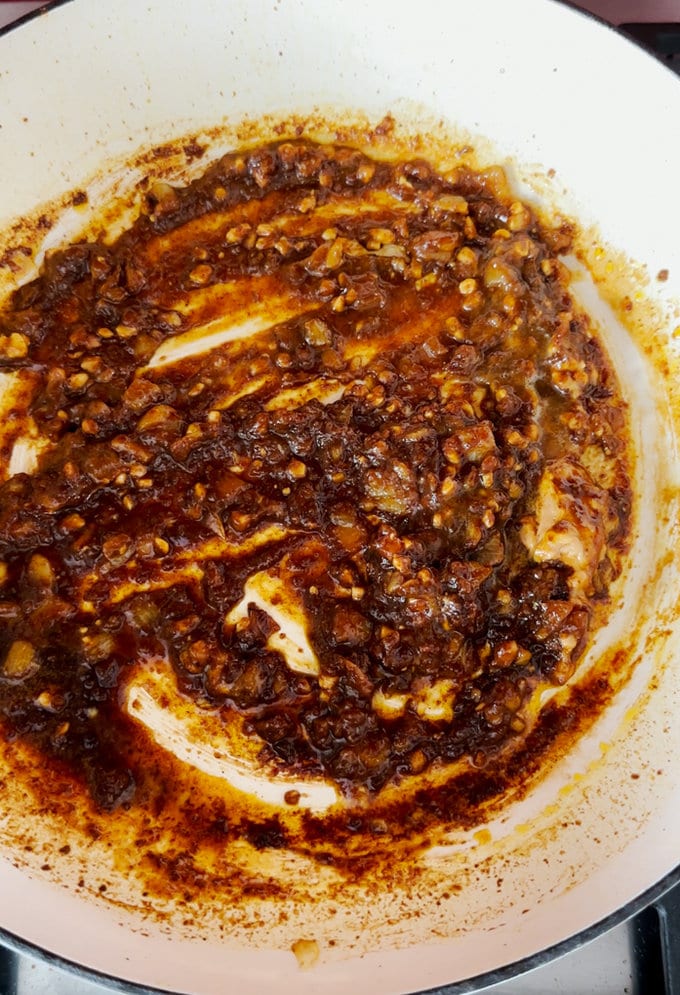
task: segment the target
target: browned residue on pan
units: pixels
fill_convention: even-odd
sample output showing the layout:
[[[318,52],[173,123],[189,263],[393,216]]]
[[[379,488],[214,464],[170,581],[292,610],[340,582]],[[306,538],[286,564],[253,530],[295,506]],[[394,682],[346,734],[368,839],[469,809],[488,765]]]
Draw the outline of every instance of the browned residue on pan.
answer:
[[[289,764],[301,778],[312,775],[339,784],[339,799],[326,813],[298,807],[299,790],[290,789],[283,807],[246,796],[207,772],[187,766],[143,736],[128,715],[118,714],[113,725],[119,730],[117,749],[125,758],[119,770],[135,770],[137,794],[118,775],[116,751],[97,756],[111,774],[98,783],[89,756],[54,745],[64,721],[40,726],[47,731],[42,739],[28,720],[23,727],[16,719],[5,716],[14,734],[0,746],[1,782],[9,810],[1,835],[19,865],[42,868],[85,893],[98,893],[123,907],[139,908],[190,934],[206,929],[226,932],[242,942],[281,943],[293,950],[304,968],[319,956],[318,940],[301,940],[300,919],[311,902],[324,911],[319,930],[322,946],[333,938],[336,922],[339,933],[362,917],[351,908],[359,895],[365,909],[367,896],[380,908],[388,942],[399,942],[403,924],[419,915],[421,898],[443,911],[432,914],[438,935],[454,933],[462,925],[444,912],[455,902],[455,894],[476,878],[484,879],[505,859],[493,849],[494,841],[483,834],[478,836],[479,859],[455,859],[443,875],[425,858],[433,844],[446,843],[452,835],[470,842],[472,832],[503,813],[511,803],[518,803],[540,785],[588,732],[621,688],[625,688],[639,658],[627,650],[634,640],[630,631],[582,672],[570,677],[588,638],[586,621],[563,631],[563,658],[555,649],[544,670],[529,679],[524,673],[520,703],[508,709],[510,690],[486,699],[482,690],[478,699],[489,729],[502,710],[508,731],[505,738],[496,736],[497,746],[486,754],[472,738],[459,749],[439,752],[422,749],[428,721],[433,739],[442,739],[441,730],[449,718],[446,708],[426,695],[435,682],[421,681],[415,689],[402,680],[399,692],[408,697],[416,714],[415,693],[421,697],[418,719],[424,729],[409,743],[411,769],[405,768],[407,754],[399,755],[400,766],[386,759],[377,776],[349,763],[360,756],[359,746],[337,759],[339,752],[325,751],[309,732]],[[366,322],[382,291],[377,282],[363,307],[352,308],[370,288],[365,282],[354,282],[353,265],[366,254],[404,245],[404,258],[410,268],[405,277],[402,269],[398,278],[411,281],[410,296],[404,295],[397,302],[410,315],[417,340],[416,375],[425,383],[439,386],[437,366],[451,361],[452,349],[469,346],[464,330],[460,331],[461,300],[479,291],[476,252],[489,262],[477,232],[466,234],[462,201],[476,196],[507,210],[511,218],[511,201],[499,173],[490,173],[474,191],[471,178],[466,195],[464,175],[479,164],[472,149],[452,149],[447,143],[430,135],[401,136],[390,118],[375,126],[336,127],[320,118],[288,122],[250,122],[228,134],[218,128],[212,135],[190,137],[147,152],[130,164],[139,171],[135,186],[123,195],[129,218],[142,206],[151,215],[152,235],[128,240],[137,254],[137,275],[133,268],[112,278],[108,303],[116,313],[114,324],[105,314],[100,329],[108,330],[86,358],[96,360],[85,371],[67,370],[65,376],[79,377],[82,371],[97,382],[97,361],[112,352],[112,383],[124,368],[131,349],[138,348],[131,368],[151,362],[170,337],[184,333],[191,345],[191,326],[200,325],[202,331],[221,317],[226,304],[233,310],[244,310],[244,320],[254,320],[251,312],[246,313],[253,290],[264,301],[273,292],[291,309],[284,319],[298,332],[302,314],[307,340],[292,343],[311,352],[308,366],[313,379],[333,374],[333,390],[361,380],[362,404],[374,389],[379,394],[387,382],[379,376],[386,346],[398,360],[414,366],[404,342],[392,341],[379,323],[365,331],[353,358],[349,315],[361,314]],[[192,241],[184,238],[172,212],[180,219],[182,197],[157,180],[174,180],[187,171],[193,177],[204,170],[215,149],[230,146],[255,149],[263,138],[289,139],[285,149],[314,147],[295,143],[303,135],[332,139],[336,144],[368,148],[378,163],[356,155],[351,168],[356,172],[351,182],[362,182],[365,191],[348,213],[385,189],[374,177],[389,176],[390,203],[377,199],[369,220],[352,229],[350,221],[340,215],[314,222],[315,202],[307,212],[290,198],[282,206],[274,192],[265,218],[247,202],[231,207],[223,220],[213,204],[209,224],[199,211],[198,220],[186,209],[184,220]],[[150,397],[139,399],[139,417],[148,416],[138,438],[132,430],[118,433],[129,441],[118,473],[125,475],[133,463],[142,469],[125,479],[131,495],[139,492],[136,480],[146,480],[144,448],[171,446],[173,460],[188,460],[200,426],[204,390],[205,415],[249,405],[248,417],[256,417],[257,400],[277,412],[277,393],[299,390],[303,373],[294,366],[295,348],[287,349],[274,336],[270,354],[285,356],[277,368],[276,363],[258,365],[262,348],[269,348],[264,329],[252,348],[227,341],[221,347],[225,364],[233,364],[219,391],[214,388],[215,372],[210,360],[189,359],[140,375]],[[125,583],[146,584],[143,601],[135,602],[139,625],[161,626],[160,610],[186,624],[172,602],[173,584],[204,584],[205,563],[214,564],[217,543],[220,556],[230,562],[235,578],[229,611],[239,599],[235,594],[243,592],[246,574],[239,576],[230,552],[233,537],[221,528],[213,528],[213,537],[199,536],[184,559],[175,553],[166,561],[173,537],[169,532],[150,536],[151,559],[135,571],[124,566],[129,550],[115,547],[127,535],[141,536],[141,525],[135,522],[114,530],[112,514],[106,507],[96,520],[109,534],[98,536],[93,525],[88,542],[102,544],[102,556],[113,564],[112,580],[105,581],[83,570],[70,594],[84,603],[93,623],[105,617],[112,604],[126,604]],[[360,506],[366,491],[355,492],[343,502],[343,515],[335,509],[331,518],[335,530],[333,554],[348,576],[334,580],[337,589],[318,613],[319,631],[314,633],[312,646],[319,651],[323,673],[328,646],[343,646],[342,658],[349,661],[342,672],[328,671],[332,692],[344,709],[351,700],[354,708],[368,715],[379,690],[385,699],[385,685],[372,684],[369,690],[357,674],[358,647],[364,628],[359,609],[365,594],[361,578],[336,550],[351,558],[365,541],[366,522],[344,506]],[[63,203],[41,208],[35,218],[19,222],[0,246],[0,279],[8,290],[20,282],[42,239],[67,208],[86,221],[86,237],[102,244],[102,257],[115,258],[121,205],[91,205],[85,193],[68,194]],[[236,707],[230,690],[220,690],[227,678],[212,665],[214,655],[224,651],[224,638],[232,639],[231,629],[218,645],[204,632],[199,638],[177,638],[176,645],[166,632],[164,647],[174,653],[181,689],[188,696],[173,707],[195,709],[192,698],[199,698],[202,708],[221,709],[226,697],[234,707],[253,719],[255,704],[248,696],[261,677],[251,683],[242,680]],[[116,409],[104,396],[80,400],[78,392],[88,391],[88,380],[74,380],[51,406],[35,406],[31,412],[31,432],[37,426],[49,435],[59,451],[64,423],[73,421],[72,463],[77,466],[93,439],[106,436],[107,419],[116,417]],[[655,376],[666,385],[672,376],[662,333],[650,336],[650,312],[642,297],[630,291],[630,268],[625,293],[614,288],[608,272],[599,273],[596,255],[589,249],[587,237],[576,232],[576,245],[603,286],[623,324],[643,346]],[[226,293],[224,285],[233,279],[214,248],[220,240],[248,252],[277,253],[284,260],[289,250],[301,270],[314,280],[312,290],[300,279],[294,292],[269,271],[248,274],[252,283],[245,297],[242,290]],[[627,506],[611,528],[609,558],[599,560],[574,602],[591,600],[592,633],[611,610],[607,590],[619,573],[629,542]],[[288,537],[287,530],[295,531],[295,516],[282,513],[286,534],[278,539],[290,576],[298,585],[304,583],[309,608],[310,589],[324,591],[324,576],[335,562],[322,542],[305,550],[296,536]],[[594,382],[589,403],[612,429],[614,407],[623,412],[626,405],[616,403],[618,387],[607,360],[590,337],[587,320],[564,298],[561,311],[571,310],[572,334],[581,342],[588,340],[590,369],[600,374],[600,396]],[[398,458],[391,452],[381,476],[375,467],[366,470],[372,507],[363,509],[375,518],[411,513],[408,468],[398,480],[391,480],[393,462]],[[154,329],[139,326],[140,315],[128,304],[128,314],[121,311],[115,296],[121,289],[144,298],[148,267],[159,266],[166,259],[169,273],[175,265],[175,284],[163,286],[162,281],[148,291],[162,319]],[[290,703],[297,696],[305,701],[311,695],[309,673],[281,671],[291,728],[308,720],[305,710],[294,712]],[[655,493],[669,535],[677,535],[677,489],[672,481],[663,481],[663,465]],[[427,172],[380,165],[380,160],[418,160],[424,155],[448,171],[458,169],[458,178],[445,187]],[[623,505],[630,501],[626,476],[635,460],[625,441],[608,469],[617,477],[611,488]],[[233,513],[245,516],[248,502],[239,504],[244,467],[235,465],[231,451],[228,478],[208,481],[235,502]],[[440,355],[429,354],[433,342],[429,327],[418,328],[417,297],[432,310],[441,309],[442,323],[450,336],[444,342],[438,334]],[[555,279],[556,257],[575,233],[570,225],[546,235],[553,248],[542,244],[539,262],[546,261],[545,279]],[[521,640],[514,630],[484,653],[497,652],[499,666],[521,667]],[[232,625],[244,637],[265,643],[274,632],[255,610]],[[260,741],[268,750],[258,758],[275,776],[282,759],[273,725],[260,727]],[[521,218],[522,207],[512,208],[520,222],[511,230],[495,219],[495,226],[506,231],[509,246],[518,243],[531,228],[532,238],[541,241],[532,215]],[[575,566],[565,568],[554,580],[549,601],[567,603],[574,596]],[[302,485],[309,471],[302,448],[299,455],[288,454],[285,486],[289,492]],[[153,481],[148,486],[158,501],[151,514],[160,520],[160,505],[189,507],[191,495],[183,492],[180,499]],[[559,427],[562,409],[547,407],[551,431],[560,439],[560,451],[573,444],[573,437]],[[642,585],[641,605],[652,597],[667,565],[658,557],[653,574]],[[492,281],[512,278],[503,268],[508,259],[495,253],[486,292],[494,294]],[[414,211],[422,217],[430,211],[430,229],[436,228],[437,242],[426,229],[409,230],[406,219]],[[5,461],[20,430],[26,430],[25,420],[10,426],[1,437]],[[647,641],[650,654],[656,641],[663,643],[663,626],[649,627],[649,616],[639,618],[639,629],[649,628]],[[431,201],[444,198],[436,226],[432,223],[432,204],[424,204],[422,192],[430,182]],[[282,237],[272,224],[278,213],[298,213]],[[183,411],[179,385],[196,393],[192,418]],[[160,656],[151,635],[134,647],[149,659]],[[70,564],[77,552],[67,525],[62,547]],[[31,819],[37,815],[45,826],[53,827],[51,844],[42,832],[31,831]],[[55,366],[47,345],[29,358],[39,363]],[[118,698],[109,699],[108,708],[113,716],[125,693],[126,681],[120,680]],[[69,514],[82,517],[82,525],[74,518],[74,532],[87,527],[85,512],[68,507]],[[552,689],[554,696],[538,711],[538,696],[541,689]],[[411,579],[404,560],[390,568],[401,571],[401,584]],[[18,311],[32,308],[29,289],[19,299]],[[40,562],[33,563],[35,585],[45,584]],[[190,293],[200,288],[201,308],[191,310]],[[63,320],[72,321],[67,294],[62,295]],[[262,190],[267,187],[266,155],[260,159]],[[509,379],[509,386],[519,395],[523,373]],[[349,607],[340,618],[337,600],[346,594]],[[108,412],[87,410],[82,406],[105,402]],[[456,467],[467,455],[451,451],[451,466]],[[616,424],[620,439],[626,439],[625,417]],[[13,332],[11,317],[2,319],[8,339]],[[506,301],[506,333],[512,316],[512,302]],[[554,368],[566,369],[574,357],[567,347],[565,363]],[[260,570],[270,570],[271,560],[256,560]],[[469,436],[471,446],[483,443],[480,433]],[[394,249],[383,254],[387,260],[402,259]],[[354,735],[359,724],[345,726],[343,735]],[[236,538],[243,522],[231,515]],[[527,362],[531,354],[519,351],[512,357]],[[508,300],[517,289],[507,285],[502,290]],[[354,941],[362,949],[368,941],[357,933]],[[281,156],[276,144],[265,151],[274,157]],[[557,452],[536,458],[543,461],[557,460]],[[263,432],[261,446],[272,441],[272,433]],[[49,560],[49,544],[36,552]],[[28,411],[18,398],[13,405],[16,411]],[[548,836],[560,830],[550,826],[540,831]],[[393,708],[406,708],[400,699],[388,703]],[[16,635],[15,643],[27,642],[28,635]],[[217,434],[221,419],[215,416],[212,423]],[[405,552],[396,548],[388,553],[395,558]],[[479,429],[480,420],[470,416],[470,424]],[[6,523],[7,538],[17,523]],[[79,624],[84,630],[91,622],[81,617]],[[516,554],[523,548],[515,532]],[[415,431],[424,427],[410,422],[408,429]],[[425,394],[417,395],[417,404],[425,404]],[[467,551],[468,561],[477,563],[474,553]],[[614,607],[621,590],[613,588]],[[473,254],[457,256],[463,246]],[[114,647],[118,660],[124,643]],[[100,854],[92,869],[91,853]],[[338,278],[345,264],[345,284]],[[559,307],[549,314],[553,324]],[[608,390],[613,403],[602,400]],[[103,481],[108,488],[117,475]],[[297,442],[306,442],[301,428]],[[675,606],[668,606],[670,624]],[[21,551],[13,548],[14,564]],[[167,439],[162,432],[174,424]],[[331,258],[335,246],[338,267]],[[113,336],[117,354],[108,341]],[[323,431],[332,432],[331,420]],[[210,661],[200,655],[207,649]],[[402,180],[401,193],[394,186]],[[83,450],[77,448],[84,434]],[[534,443],[529,436],[521,444]],[[436,718],[428,718],[427,706]]]

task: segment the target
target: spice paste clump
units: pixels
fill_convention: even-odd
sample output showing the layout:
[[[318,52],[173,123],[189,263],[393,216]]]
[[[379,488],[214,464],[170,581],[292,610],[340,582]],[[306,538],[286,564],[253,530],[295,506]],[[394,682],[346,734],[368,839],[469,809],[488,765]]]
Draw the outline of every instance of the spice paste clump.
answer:
[[[484,769],[525,739],[536,720],[539,694],[570,681],[592,632],[605,619],[610,587],[621,571],[629,534],[631,497],[627,417],[612,365],[587,318],[574,304],[561,254],[570,247],[570,228],[548,229],[510,192],[502,170],[459,167],[443,175],[425,161],[379,162],[354,149],[298,140],[228,154],[188,186],[150,185],[139,218],[118,238],[84,241],[49,254],[37,279],[18,290],[0,315],[0,368],[23,388],[0,494],[0,724],[5,736],[22,739],[85,784],[98,807],[134,804],[145,756],[139,738],[168,746],[157,727],[179,703],[223,728],[226,748],[269,776],[331,783],[349,802],[439,774],[452,764]],[[141,695],[135,682],[152,672],[161,683]]]

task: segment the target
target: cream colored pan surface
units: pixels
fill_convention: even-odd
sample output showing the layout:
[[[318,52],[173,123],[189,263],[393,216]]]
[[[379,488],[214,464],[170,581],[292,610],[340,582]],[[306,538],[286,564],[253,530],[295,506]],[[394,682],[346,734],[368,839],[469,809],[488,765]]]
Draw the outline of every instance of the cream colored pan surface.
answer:
[[[639,509],[628,574],[610,623],[589,652],[596,655],[617,640],[637,662],[633,675],[585,738],[523,801],[507,807],[491,825],[452,834],[447,846],[429,852],[417,884],[386,895],[353,887],[343,904],[328,870],[284,854],[263,868],[263,874],[307,876],[315,901],[291,907],[288,922],[268,920],[266,902],[247,923],[236,908],[214,908],[189,924],[170,898],[160,910],[115,876],[115,856],[97,845],[74,847],[70,859],[50,860],[60,828],[48,816],[31,824],[32,839],[43,842],[27,854],[10,771],[0,771],[0,930],[86,967],[134,984],[192,993],[284,991],[326,993],[399,993],[472,978],[547,949],[609,916],[660,881],[680,863],[680,643],[676,606],[680,580],[678,544],[678,351],[680,347],[680,214],[677,177],[680,166],[680,83],[670,72],[603,24],[554,0],[478,0],[474,3],[334,0],[110,0],[106,3],[69,0],[0,36],[0,232],[73,189],[88,188],[90,206],[132,190],[145,171],[168,174],[173,162],[135,159],[139,153],[182,136],[196,137],[215,156],[258,130],[241,126],[248,117],[270,136],[276,121],[338,122],[365,119],[375,124],[390,112],[402,133],[433,133],[439,156],[445,139],[474,145],[481,162],[504,163],[518,191],[548,209],[579,220],[583,254],[599,281],[582,276],[573,287],[599,321],[630,405],[639,458],[636,484]],[[0,297],[31,275],[10,253],[21,233],[0,237]],[[46,238],[48,248],[83,228],[89,217],[71,206]],[[77,886],[82,867],[110,882],[106,899]],[[635,304],[623,325],[621,303],[627,295]],[[4,418],[9,417],[9,386],[5,382]],[[143,686],[134,693],[152,709]],[[314,797],[323,808],[325,786]]]

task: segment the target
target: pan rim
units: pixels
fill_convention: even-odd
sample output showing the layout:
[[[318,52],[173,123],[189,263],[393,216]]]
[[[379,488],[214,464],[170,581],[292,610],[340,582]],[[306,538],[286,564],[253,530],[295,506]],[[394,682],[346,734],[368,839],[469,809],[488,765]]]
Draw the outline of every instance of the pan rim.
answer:
[[[525,957],[466,979],[424,989],[419,994],[462,995],[482,991],[488,987],[526,974],[544,966],[594,940],[631,919],[645,908],[652,906],[676,886],[680,885],[680,862],[673,869],[638,895],[602,919],[554,944]],[[179,995],[175,990],[146,985],[121,978],[46,949],[0,926],[0,944],[15,955],[32,957],[81,980],[105,985],[109,990],[136,995]],[[591,20],[623,38],[628,44],[651,57],[680,83],[680,77],[644,43],[628,35],[619,28],[593,12],[586,10],[573,0],[550,0],[553,4],[571,9],[575,14]],[[0,27],[0,39],[50,11],[74,2],[74,0],[50,0],[46,4],[26,13],[16,20]]]
[[[471,995],[499,983],[519,977],[544,966],[594,940],[631,919],[645,908],[652,906],[676,886],[680,885],[680,863],[660,880],[623,906],[597,922],[555,944],[528,956],[466,979],[411,993],[411,995],[433,995],[437,993],[449,995]],[[32,957],[82,980],[103,984],[110,990],[130,995],[182,995],[170,989],[154,987],[123,979],[45,949],[11,932],[0,926],[0,943],[12,953]]]

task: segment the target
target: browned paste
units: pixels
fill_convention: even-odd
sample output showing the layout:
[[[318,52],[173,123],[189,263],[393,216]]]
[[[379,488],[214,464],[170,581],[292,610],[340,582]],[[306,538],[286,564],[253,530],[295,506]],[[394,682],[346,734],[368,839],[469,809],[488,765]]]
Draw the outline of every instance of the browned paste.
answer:
[[[571,298],[561,254],[570,248],[571,230],[549,228],[510,193],[502,170],[461,167],[443,176],[422,159],[381,163],[352,148],[295,140],[226,155],[187,187],[152,186],[138,220],[113,243],[92,239],[49,254],[38,278],[16,292],[0,315],[0,370],[20,372],[25,386],[5,451],[28,430],[48,442],[31,472],[17,472],[0,484],[0,729],[40,766],[41,778],[25,778],[42,808],[91,825],[94,836],[131,830],[154,887],[204,888],[211,874],[194,868],[194,853],[248,843],[256,852],[290,849],[359,876],[385,854],[424,845],[441,828],[473,825],[542,769],[552,749],[592,720],[611,694],[601,670],[566,699],[541,706],[542,691],[566,686],[607,611],[629,542],[632,487],[627,412],[610,362],[592,326]],[[309,811],[292,788],[279,808],[255,803],[216,778],[192,772],[162,748],[125,703],[136,678],[150,668],[166,673],[157,706],[204,718],[217,749],[240,751],[266,776],[335,785],[338,801],[325,812]],[[221,872],[211,883],[235,894],[276,893],[275,881]],[[302,618],[306,640],[282,652],[286,634],[278,610]],[[267,586],[271,608],[250,594],[254,576]],[[69,806],[53,790],[68,784]]]

